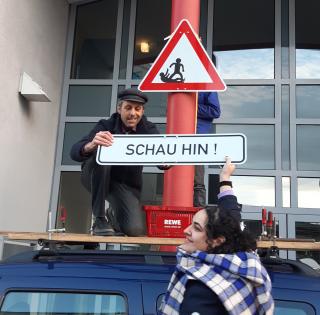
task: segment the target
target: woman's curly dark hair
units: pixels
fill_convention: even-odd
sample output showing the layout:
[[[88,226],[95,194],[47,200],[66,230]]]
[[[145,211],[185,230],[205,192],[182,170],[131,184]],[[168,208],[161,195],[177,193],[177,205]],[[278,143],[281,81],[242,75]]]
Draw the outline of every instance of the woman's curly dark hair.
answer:
[[[208,253],[226,254],[235,253],[241,251],[251,251],[255,250],[257,246],[255,238],[251,234],[246,231],[242,231],[240,225],[240,221],[233,217],[231,211],[225,209],[221,209],[216,206],[205,207],[205,209],[208,217],[208,221],[206,225],[206,232],[208,239],[207,241],[208,245]],[[220,245],[216,247],[212,248],[210,241],[217,238],[222,236],[226,240]]]

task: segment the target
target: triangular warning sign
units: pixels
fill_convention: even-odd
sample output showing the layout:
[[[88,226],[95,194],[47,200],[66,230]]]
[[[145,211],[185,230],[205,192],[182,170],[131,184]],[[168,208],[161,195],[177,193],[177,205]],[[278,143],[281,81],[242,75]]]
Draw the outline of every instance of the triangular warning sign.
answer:
[[[171,92],[194,91],[225,91],[226,85],[220,77],[211,59],[203,47],[189,22],[185,19],[181,21],[171,37],[137,88],[142,91],[164,91]]]

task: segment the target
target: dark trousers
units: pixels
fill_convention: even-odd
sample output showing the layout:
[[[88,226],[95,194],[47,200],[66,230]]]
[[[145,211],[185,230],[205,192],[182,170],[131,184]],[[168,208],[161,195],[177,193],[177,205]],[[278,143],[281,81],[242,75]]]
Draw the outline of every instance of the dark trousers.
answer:
[[[112,210],[120,231],[129,236],[135,236],[144,235],[146,230],[144,214],[141,209],[140,204],[140,198],[141,192],[137,189],[129,186],[124,183],[120,183],[111,179],[110,176],[111,166],[103,166],[96,163],[94,155],[86,161],[82,167],[81,180],[83,185],[91,194],[91,202],[93,215],[96,217],[103,217],[106,215],[105,206],[105,200],[108,201]]]
[[[204,172],[205,170],[204,165],[195,165],[194,187],[193,204],[196,207],[205,207],[206,205],[206,189],[204,183]]]

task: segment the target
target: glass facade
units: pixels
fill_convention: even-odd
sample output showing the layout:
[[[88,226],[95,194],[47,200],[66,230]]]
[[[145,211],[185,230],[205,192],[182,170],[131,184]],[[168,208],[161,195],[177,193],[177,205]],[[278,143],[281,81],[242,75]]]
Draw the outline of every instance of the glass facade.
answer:
[[[319,0],[283,0],[279,1],[265,0],[201,0],[200,35],[204,46],[210,56],[214,55],[217,68],[227,85],[227,91],[219,94],[222,112],[220,118],[214,121],[215,133],[244,133],[247,138],[247,162],[237,168],[234,178],[234,185],[244,212],[259,215],[263,206],[287,219],[279,220],[279,233],[282,238],[296,233],[296,225],[290,223],[290,217],[298,213],[313,215],[320,219],[320,192],[319,188],[320,168],[319,158],[320,154],[320,38],[317,31],[320,26],[317,14],[320,8]],[[70,49],[67,53],[63,100],[59,133],[52,203],[51,208],[57,210],[66,205],[72,209],[72,216],[76,216],[76,209],[80,207],[82,213],[89,213],[83,221],[83,227],[71,226],[69,231],[84,230],[89,226],[90,214],[90,202],[80,183],[80,164],[71,160],[69,153],[72,144],[86,134],[99,119],[109,117],[116,109],[118,90],[138,85],[165,44],[164,38],[170,36],[171,0],[100,0],[73,4],[69,34]],[[145,167],[142,203],[161,204],[163,189],[163,172],[153,167]],[[158,125],[161,132],[165,133],[167,93],[148,93],[150,100],[144,111],[149,119]],[[219,167],[207,167],[205,174],[208,204],[216,203]],[[71,196],[81,196],[83,207]],[[259,221],[250,224],[259,231]],[[303,222],[303,214],[299,221]]]

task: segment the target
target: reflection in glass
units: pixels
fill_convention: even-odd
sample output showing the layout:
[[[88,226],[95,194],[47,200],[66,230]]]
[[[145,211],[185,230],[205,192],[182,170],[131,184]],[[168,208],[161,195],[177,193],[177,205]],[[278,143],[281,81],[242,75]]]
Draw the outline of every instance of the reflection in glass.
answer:
[[[222,114],[223,118],[274,118],[274,86],[228,86],[227,90],[223,93],[219,94],[220,103],[222,104],[223,108]]]
[[[71,75],[71,78],[78,79],[112,79],[114,63],[115,43],[118,0],[105,0],[78,6],[77,10],[75,34]]]
[[[275,181],[274,177],[265,177],[243,176],[232,176],[233,185],[235,194],[238,198],[239,203],[246,205],[257,206],[264,206],[275,207]]]
[[[297,49],[296,52],[296,77],[299,78],[320,78],[320,49]]]
[[[238,168],[257,169],[275,169],[275,156],[274,133],[274,125],[224,125],[216,124],[216,133],[243,133],[247,138],[247,161],[243,164],[238,166]]]
[[[301,208],[320,208],[320,178],[298,178],[298,207]]]
[[[242,49],[244,50],[220,51],[215,52],[217,59],[218,71],[223,79],[270,79],[274,78],[274,49]]]
[[[264,0],[245,0],[241,1],[235,0],[214,0],[213,37],[213,50],[216,54],[218,71],[224,79],[273,78],[274,78],[274,49],[275,45],[274,30],[274,1]]]
[[[92,215],[91,206],[91,200],[90,193],[85,189],[81,183],[80,176],[80,172],[61,172],[59,195],[57,214],[58,218],[60,215],[61,208],[65,208],[67,212],[66,231],[73,233],[88,233],[91,226],[91,219]],[[63,227],[58,224],[61,223],[57,221],[57,228]]]
[[[291,184],[290,182],[291,178],[289,177],[282,177],[282,206],[285,207],[290,207],[291,205]]]
[[[302,85],[304,86],[296,86],[296,98],[297,114],[297,118],[320,118],[320,85],[316,85],[308,86]]]
[[[238,198],[239,203],[246,205],[255,206],[275,206],[275,180],[273,177],[241,176],[232,176],[233,185],[235,194]],[[209,204],[215,204],[217,201],[216,195],[219,193],[218,187],[219,175],[213,174],[209,174],[209,191],[208,200]]]
[[[64,140],[62,156],[62,164],[65,165],[79,165],[79,163],[75,161],[72,160],[70,156],[70,152],[72,145],[78,141],[83,137],[88,134],[95,125],[97,123],[66,123],[65,129]]]
[[[111,86],[86,86],[77,85],[69,87],[68,103],[67,108],[67,116],[91,116],[104,117],[110,115],[111,95]]]
[[[295,28],[296,32],[296,78],[320,78],[320,39],[318,31],[320,28],[320,21],[319,17],[320,7],[320,2],[317,0],[308,0],[307,6],[305,0],[295,0],[296,6],[295,10],[296,16],[295,18],[296,22]]]
[[[320,125],[297,125],[297,164],[298,170],[320,170],[319,155],[320,157],[320,144],[319,139],[320,129]]]
[[[142,79],[158,55],[165,44],[164,38],[170,35],[171,4],[171,0],[138,0],[137,5],[137,11],[135,35],[135,42],[132,79]],[[148,47],[148,49],[143,49],[143,47]]]
[[[319,220],[316,221],[318,222],[296,222],[295,225],[296,238],[305,239],[313,239],[316,241],[320,241],[320,217],[319,215]],[[315,262],[310,261],[310,258],[314,259],[319,265],[320,263],[320,252],[318,251],[297,251],[297,257],[298,259],[302,259],[309,258],[309,265],[311,262],[314,267],[318,267],[313,263]]]

